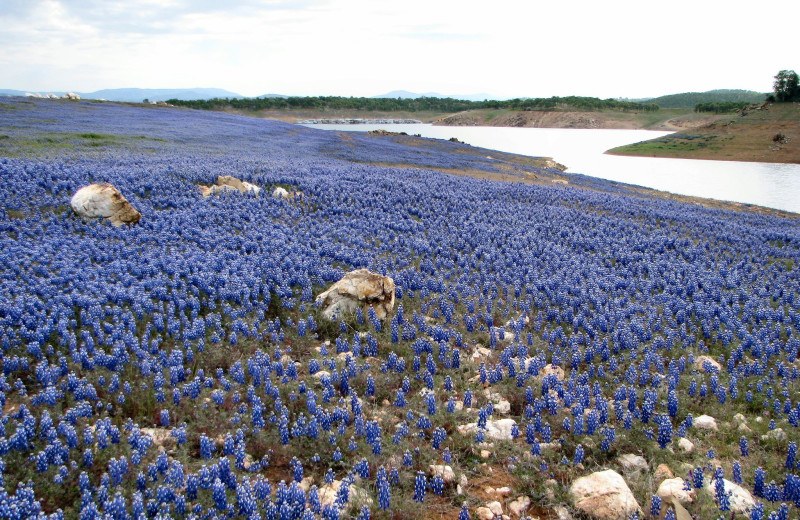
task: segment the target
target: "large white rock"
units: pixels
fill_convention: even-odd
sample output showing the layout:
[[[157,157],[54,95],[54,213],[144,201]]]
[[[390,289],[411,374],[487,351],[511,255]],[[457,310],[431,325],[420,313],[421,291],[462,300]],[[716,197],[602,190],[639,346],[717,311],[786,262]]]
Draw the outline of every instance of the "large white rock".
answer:
[[[704,430],[718,430],[716,419],[710,416],[706,415],[701,415],[693,420],[693,427]]]
[[[135,224],[140,220],[141,216],[115,187],[107,183],[101,184],[92,184],[79,189],[72,198],[70,204],[75,213],[84,218],[108,218],[114,226],[119,227],[123,224]]]
[[[688,491],[684,489],[684,480],[681,478],[670,478],[661,482],[657,491],[657,495],[664,501],[667,503],[672,503],[673,498],[682,504],[693,503],[693,498],[695,493],[693,489]]]
[[[605,470],[577,479],[570,488],[570,495],[575,507],[590,516],[602,520],[627,520],[631,514],[641,510],[639,505],[622,476],[612,470]]]
[[[514,440],[511,431],[516,422],[515,420],[508,418],[493,421],[489,420],[486,424],[486,428],[484,434],[487,439],[494,440]],[[478,429],[477,422],[458,426],[457,431],[462,434],[474,434]]]
[[[755,504],[755,500],[748,490],[726,479],[723,479],[724,489],[725,493],[729,494],[729,499],[731,510],[737,513],[747,513]],[[715,492],[715,478],[705,483],[704,491],[714,496]]]
[[[272,195],[272,196],[276,198],[281,198],[288,199],[290,196],[287,190],[282,187],[278,186],[273,190]]]
[[[365,269],[359,269],[348,273],[327,290],[319,295],[316,299],[323,308],[323,316],[330,320],[336,320],[346,313],[355,313],[359,307],[366,315],[367,307],[372,307],[379,319],[383,320],[394,307],[395,299],[395,285],[392,278],[380,275]]]

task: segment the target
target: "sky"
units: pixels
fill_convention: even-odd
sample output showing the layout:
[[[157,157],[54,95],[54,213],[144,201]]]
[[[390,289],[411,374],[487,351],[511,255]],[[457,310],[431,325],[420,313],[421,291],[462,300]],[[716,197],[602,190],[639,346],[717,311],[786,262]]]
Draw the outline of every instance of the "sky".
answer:
[[[776,0],[744,10],[728,0],[624,1],[457,0],[225,0],[0,0],[0,87],[35,92],[62,91],[90,92],[107,88],[223,88],[249,97],[266,94],[372,96],[398,90],[459,95],[485,93],[494,98],[566,96],[570,95],[633,98],[725,88],[771,92],[774,74],[783,69],[800,70],[795,22],[800,18],[800,1]]]

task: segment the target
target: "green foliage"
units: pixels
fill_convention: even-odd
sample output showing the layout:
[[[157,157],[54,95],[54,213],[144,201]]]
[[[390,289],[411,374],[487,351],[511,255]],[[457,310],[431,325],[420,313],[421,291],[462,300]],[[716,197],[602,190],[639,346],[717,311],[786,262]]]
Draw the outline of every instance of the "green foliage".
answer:
[[[292,109],[334,110],[341,109],[390,112],[395,111],[417,112],[432,111],[448,113],[479,109],[546,110],[575,110],[598,111],[606,110],[625,111],[656,111],[659,107],[653,104],[644,104],[617,100],[575,96],[543,98],[518,98],[500,101],[496,100],[471,101],[448,98],[422,97],[414,99],[392,98],[363,98],[328,96],[313,97],[258,98],[194,100],[188,101],[173,99],[167,100],[170,104],[198,109],[219,110],[232,108],[245,110]]]
[[[748,102],[712,102],[708,103],[698,103],[693,110],[696,112],[703,112],[724,113],[735,112],[741,110],[750,105]]]
[[[661,108],[690,108],[702,103],[724,103],[728,102],[745,103],[749,104],[763,102],[765,98],[765,94],[747,90],[725,89],[719,89],[706,92],[690,92],[663,96],[656,98],[650,100],[650,103],[656,104]]]
[[[773,85],[776,101],[791,101],[800,100],[800,79],[794,70],[782,70],[774,77],[775,80]]]

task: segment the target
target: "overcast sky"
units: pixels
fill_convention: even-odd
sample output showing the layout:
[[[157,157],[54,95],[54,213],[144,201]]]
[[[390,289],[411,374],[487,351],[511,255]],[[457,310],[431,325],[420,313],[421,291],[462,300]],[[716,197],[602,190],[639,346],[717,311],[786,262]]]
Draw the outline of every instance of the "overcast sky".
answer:
[[[487,93],[498,98],[567,95],[634,98],[719,88],[737,88],[771,92],[773,76],[781,69],[800,70],[796,24],[800,16],[800,2],[793,0],[740,4],[726,0],[631,1],[447,0],[227,0],[0,0],[0,87],[40,92],[69,90],[85,92],[122,87],[161,88],[218,87],[252,97],[263,94],[372,96],[398,89],[447,94]]]

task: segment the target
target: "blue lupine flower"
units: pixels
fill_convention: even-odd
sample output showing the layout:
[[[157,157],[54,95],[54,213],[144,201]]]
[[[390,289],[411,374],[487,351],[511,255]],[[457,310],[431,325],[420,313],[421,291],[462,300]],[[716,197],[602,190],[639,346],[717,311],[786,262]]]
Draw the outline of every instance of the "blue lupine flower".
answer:
[[[575,465],[582,463],[584,456],[584,448],[579,444],[576,448],[574,456],[574,461],[573,461]]]
[[[704,481],[703,473],[703,469],[698,467],[693,470],[692,475],[693,484],[695,489],[699,489],[703,487],[703,479]]]
[[[413,501],[421,503],[424,502],[425,498],[427,484],[427,480],[424,473],[419,470],[416,475],[415,481]]]
[[[661,498],[657,495],[652,495],[651,500],[650,515],[653,517],[659,517],[661,512],[661,502],[662,504]]]
[[[765,474],[764,470],[759,466],[755,471],[754,475],[754,479],[753,494],[758,497],[764,497],[764,486]]]
[[[787,452],[787,457],[785,463],[785,468],[790,470],[794,468],[796,464],[795,460],[797,452],[797,444],[794,442],[790,442]]]
[[[738,461],[734,461],[732,468],[733,475],[733,479],[736,484],[741,484],[742,482],[741,465]]]

